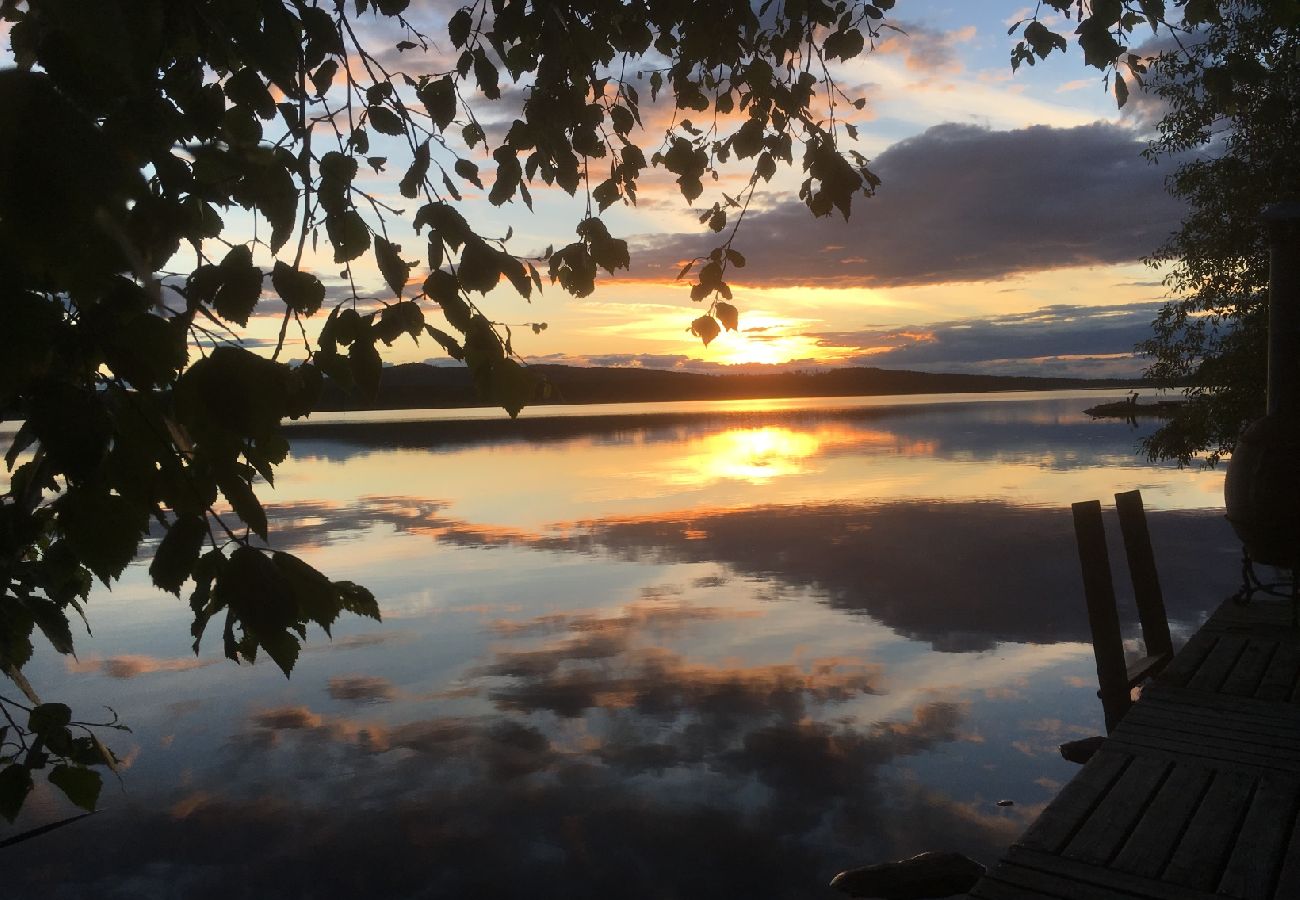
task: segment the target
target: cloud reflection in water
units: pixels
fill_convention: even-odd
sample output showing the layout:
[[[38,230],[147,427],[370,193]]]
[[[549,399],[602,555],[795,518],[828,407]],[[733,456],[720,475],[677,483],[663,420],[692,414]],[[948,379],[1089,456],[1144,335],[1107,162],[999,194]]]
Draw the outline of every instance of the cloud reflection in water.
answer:
[[[164,641],[96,645],[78,668],[88,696],[115,685],[166,699],[134,709],[142,750],[127,793],[113,796],[104,814],[10,851],[6,890],[57,897],[613,897],[715,896],[814,897],[837,868],[944,847],[988,858],[1010,841],[1068,771],[1051,759],[1049,742],[1082,726],[1068,716],[1092,698],[1088,685],[1070,686],[1087,632],[1066,503],[1073,491],[1152,484],[1157,494],[1184,477],[1138,466],[1125,456],[1128,432],[1100,432],[1057,406],[995,403],[975,412],[918,408],[846,419],[634,427],[595,433],[577,426],[538,443],[412,445],[403,450],[328,440],[298,446],[270,507],[276,543],[385,590],[386,623],[310,641],[292,681],[182,657]],[[1163,510],[1150,517],[1171,614],[1185,626],[1231,587],[1236,558],[1217,512]],[[993,806],[1010,769],[1031,773],[1010,811]],[[1214,554],[1222,555],[1223,585],[1205,575]],[[999,484],[1041,478],[1009,498]]]

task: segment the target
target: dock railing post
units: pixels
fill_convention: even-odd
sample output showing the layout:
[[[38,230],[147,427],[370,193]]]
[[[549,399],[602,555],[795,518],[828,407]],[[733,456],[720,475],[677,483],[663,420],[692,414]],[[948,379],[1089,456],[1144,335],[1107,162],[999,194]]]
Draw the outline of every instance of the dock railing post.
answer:
[[[1131,491],[1114,494],[1119,518],[1147,656],[1172,658],[1172,641],[1140,491]]]
[[[1131,705],[1130,686],[1124,657],[1122,637],[1107,549],[1100,500],[1075,502],[1072,506],[1075,532],[1081,566],[1101,698],[1108,733],[1112,730]]]

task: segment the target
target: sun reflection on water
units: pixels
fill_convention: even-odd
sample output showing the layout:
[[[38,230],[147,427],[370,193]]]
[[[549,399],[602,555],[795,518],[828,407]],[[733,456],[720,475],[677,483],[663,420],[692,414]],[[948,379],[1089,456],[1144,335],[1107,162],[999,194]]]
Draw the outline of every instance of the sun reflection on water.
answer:
[[[667,477],[671,484],[702,485],[724,480],[743,481],[761,485],[784,476],[804,474],[808,461],[819,453],[822,443],[815,431],[797,431],[782,427],[758,427],[729,430],[706,436],[695,445],[695,451],[674,461],[672,474]]]

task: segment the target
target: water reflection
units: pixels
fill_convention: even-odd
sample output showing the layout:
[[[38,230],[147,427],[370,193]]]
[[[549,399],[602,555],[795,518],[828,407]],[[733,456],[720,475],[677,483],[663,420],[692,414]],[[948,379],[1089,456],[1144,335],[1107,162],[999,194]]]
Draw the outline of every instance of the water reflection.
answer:
[[[649,516],[557,523],[541,531],[478,525],[443,515],[447,508],[409,499],[375,497],[317,518],[330,524],[302,527],[291,506],[277,532],[280,547],[306,553],[320,540],[353,533],[382,521],[395,531],[461,547],[522,547],[541,551],[598,554],[626,560],[660,563],[718,563],[776,589],[807,588],[832,607],[866,614],[900,634],[946,651],[983,651],[1003,642],[1047,643],[1090,640],[1069,511],[988,501],[796,505],[733,509],[708,508]],[[1186,632],[1234,588],[1240,551],[1222,514],[1208,510],[1152,511],[1149,523],[1172,622]],[[1131,603],[1122,603],[1124,623],[1132,630],[1137,614]],[[1124,557],[1117,537],[1110,551],[1116,562]]]
[[[707,484],[720,479],[735,479],[761,485],[777,477],[804,472],[805,461],[822,451],[822,435],[797,432],[788,428],[766,427],[735,429],[709,435],[701,440],[699,450],[671,461],[662,479],[674,485],[690,485]]]
[[[1236,557],[1220,513],[1209,508],[1218,476],[1142,466],[1127,455],[1133,432],[1082,421],[1070,400],[861,411],[787,410],[776,421],[637,423],[559,428],[539,443],[483,438],[424,446],[412,435],[391,446],[376,433],[299,440],[270,503],[275,541],[333,575],[367,583],[381,599],[385,622],[340,621],[332,643],[313,633],[289,683],[270,667],[236,669],[213,646],[188,656],[187,609],[150,589],[141,566],[89,607],[96,630],[74,661],[38,654],[29,674],[44,691],[90,710],[108,701],[132,724],[124,793],[106,790],[104,813],[6,852],[6,887],[20,896],[188,897],[715,896],[815,897],[838,868],[945,848],[986,859],[997,855],[1073,771],[1054,754],[1057,742],[1101,729],[1067,503],[1132,487],[1143,488],[1170,615],[1184,632],[1233,585]],[[35,795],[17,829],[61,816],[58,797]]]

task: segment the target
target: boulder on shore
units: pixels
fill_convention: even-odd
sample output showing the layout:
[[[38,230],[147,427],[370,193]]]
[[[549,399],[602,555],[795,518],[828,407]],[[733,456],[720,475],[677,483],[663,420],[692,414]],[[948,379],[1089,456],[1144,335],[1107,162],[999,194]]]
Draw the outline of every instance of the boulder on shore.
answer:
[[[1079,764],[1083,764],[1089,761],[1106,740],[1104,736],[1094,736],[1087,738],[1066,742],[1059,745],[1059,752],[1065,760]]]
[[[839,873],[831,882],[830,886],[851,896],[884,900],[925,900],[948,897],[969,891],[985,872],[984,866],[964,855],[953,852],[926,852],[908,859],[858,868]]]

